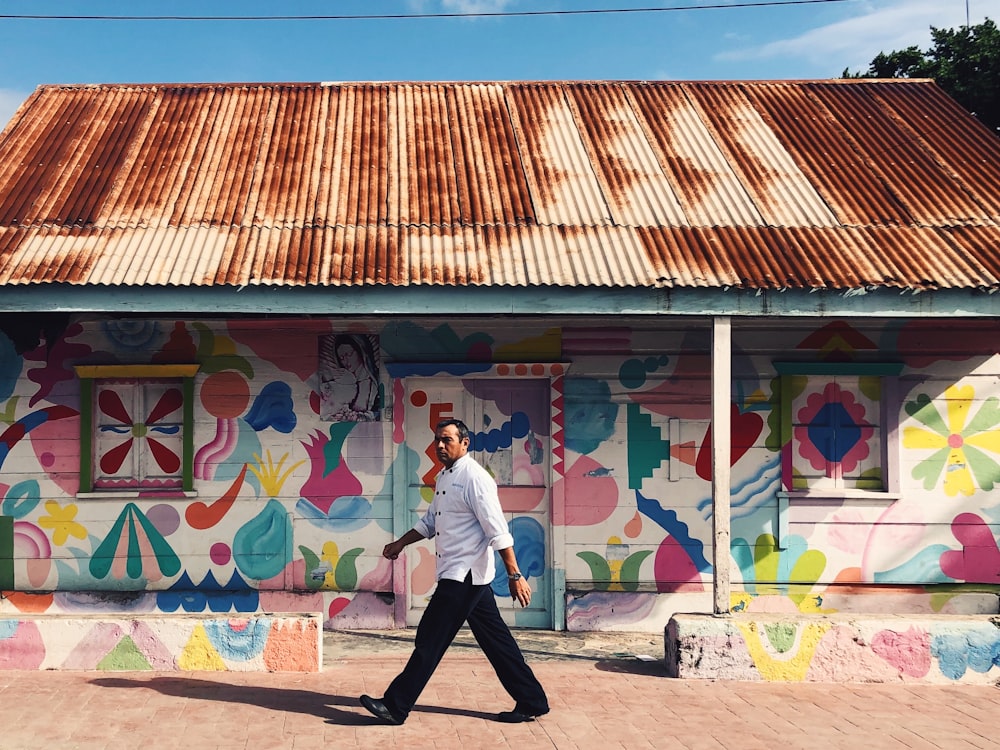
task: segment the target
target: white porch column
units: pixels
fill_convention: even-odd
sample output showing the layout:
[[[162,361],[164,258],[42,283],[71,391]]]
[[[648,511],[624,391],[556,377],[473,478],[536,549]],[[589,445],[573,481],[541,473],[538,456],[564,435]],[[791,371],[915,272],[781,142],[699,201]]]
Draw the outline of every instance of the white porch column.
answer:
[[[727,316],[713,317],[712,330],[712,496],[713,521],[714,613],[719,614],[728,614],[730,610],[730,479],[731,459],[731,319]]]

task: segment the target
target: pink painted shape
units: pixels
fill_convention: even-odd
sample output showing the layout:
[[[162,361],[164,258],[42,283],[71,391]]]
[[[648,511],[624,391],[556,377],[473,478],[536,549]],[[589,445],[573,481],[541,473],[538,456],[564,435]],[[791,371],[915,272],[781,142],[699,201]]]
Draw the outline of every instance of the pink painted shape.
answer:
[[[310,475],[299,490],[299,494],[318,508],[322,513],[327,514],[337,497],[361,495],[362,484],[346,464],[342,453],[335,469],[325,476],[326,459],[324,448],[330,439],[322,434],[316,433],[311,436],[310,442],[301,441],[310,459]]]
[[[403,443],[405,439],[404,422],[404,416],[405,408],[403,408],[404,400],[404,388],[402,378],[396,378],[393,382],[393,391],[394,403],[398,405],[393,412],[393,443],[399,445]]]
[[[579,526],[588,526],[602,523],[608,519],[618,507],[619,491],[617,481],[611,476],[587,476],[593,472],[601,473],[605,467],[586,455],[582,455],[567,469],[565,478],[558,479],[553,485],[553,496],[562,491],[565,500],[561,508],[557,505],[553,509],[553,521],[554,525]]]
[[[654,576],[657,583],[657,591],[661,593],[700,592],[705,588],[698,570],[687,551],[673,537],[668,536],[661,543],[656,553],[654,561]]]
[[[46,650],[43,640],[36,624],[29,621],[24,621],[18,623],[13,635],[8,638],[0,639],[0,669],[34,670],[39,669],[46,655]]]
[[[949,551],[942,554],[940,560],[941,571],[953,579],[979,583],[997,583],[1000,578],[1000,550],[990,528],[979,515],[971,513],[961,513],[952,521],[952,531],[957,540],[964,546],[961,551]]]
[[[922,510],[913,503],[892,503],[877,520],[869,533],[862,558],[861,581],[873,581],[877,572],[895,567],[898,563],[899,550],[918,549],[924,547],[922,526],[924,521]]]
[[[380,555],[374,568],[371,572],[367,573],[361,577],[357,587],[359,591],[391,591],[393,579],[393,563]]]
[[[423,547],[417,547],[416,552],[419,558],[413,569],[411,577],[411,590],[414,595],[423,595],[430,591],[434,584],[436,579],[436,560],[429,550]]]
[[[39,558],[50,558],[52,549],[48,538],[42,530],[32,522],[24,521],[14,521],[13,526],[13,545],[16,557]]]
[[[80,445],[80,419],[78,415],[61,419],[46,421],[30,431],[30,443],[41,469],[49,480],[58,486],[66,495],[73,496],[79,491]]]
[[[924,677],[929,673],[931,665],[930,640],[929,634],[916,628],[911,628],[903,634],[888,630],[879,631],[872,639],[872,651],[897,669],[900,673],[913,677]]]
[[[237,324],[229,327],[228,333],[233,340],[247,346],[258,356],[282,371],[292,373],[303,381],[315,374],[318,348],[317,337],[324,334],[333,333],[332,323],[328,320],[315,319],[306,321],[295,321],[295,331],[275,327],[269,322],[267,327],[254,328],[241,321]]]
[[[78,670],[95,670],[102,659],[111,651],[124,635],[122,628],[114,623],[102,623],[98,622],[87,632],[83,635],[62,664],[61,669]]]
[[[148,623],[141,621],[133,621],[131,624],[130,635],[138,650],[142,653],[153,669],[162,671],[173,670],[177,668],[175,659],[169,648],[163,643],[160,637]]]
[[[260,590],[259,595],[260,610],[264,612],[321,612],[324,608],[324,597],[322,592],[314,592],[308,595],[284,590]]]
[[[499,487],[498,492],[502,508],[505,512],[518,513],[523,513],[531,511],[539,507],[544,499],[547,491],[545,487]]]
[[[26,575],[29,583],[32,587],[39,588],[43,588],[48,578],[52,568],[52,560],[49,558],[42,558],[38,559],[31,559],[25,560]]]
[[[235,419],[218,419],[216,425],[216,433],[213,439],[204,445],[196,452],[193,469],[196,478],[210,481],[214,478],[215,468],[222,460],[232,454],[238,441],[239,431],[238,425]]]

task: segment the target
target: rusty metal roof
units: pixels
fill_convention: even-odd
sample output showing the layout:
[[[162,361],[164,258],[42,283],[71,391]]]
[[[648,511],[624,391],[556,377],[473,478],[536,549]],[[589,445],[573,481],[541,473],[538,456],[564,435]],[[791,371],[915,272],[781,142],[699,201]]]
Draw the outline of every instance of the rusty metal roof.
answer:
[[[1000,141],[929,81],[854,81],[235,84],[44,86],[35,91],[0,135],[0,283],[143,286],[453,285],[782,289],[844,289],[885,286],[906,289],[991,289],[1000,286]]]

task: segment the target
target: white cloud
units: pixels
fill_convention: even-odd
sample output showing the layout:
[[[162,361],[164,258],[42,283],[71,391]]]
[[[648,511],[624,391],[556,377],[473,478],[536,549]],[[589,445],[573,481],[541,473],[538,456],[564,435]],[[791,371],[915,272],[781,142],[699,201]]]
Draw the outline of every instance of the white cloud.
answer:
[[[501,12],[516,4],[516,0],[440,0],[440,2],[431,2],[427,0],[411,0],[408,4],[412,12],[427,13],[494,13]]]
[[[11,117],[22,103],[27,98],[28,94],[16,90],[0,88],[0,131],[5,127]]]
[[[945,3],[940,0],[892,0],[888,2],[865,3],[853,8],[854,16],[841,21],[812,29],[794,37],[772,41],[765,44],[728,51],[715,56],[717,60],[738,61],[784,58],[801,60],[813,65],[827,67],[834,61],[832,75],[846,68],[853,70],[866,70],[871,61],[878,53],[904,49],[915,45],[924,50],[931,46],[930,27],[957,28],[966,23],[965,5],[958,0]],[[984,21],[985,14],[970,15],[972,25]]]
[[[512,0],[443,0],[442,5],[446,12],[471,13],[490,13],[501,12],[505,10],[515,2]]]

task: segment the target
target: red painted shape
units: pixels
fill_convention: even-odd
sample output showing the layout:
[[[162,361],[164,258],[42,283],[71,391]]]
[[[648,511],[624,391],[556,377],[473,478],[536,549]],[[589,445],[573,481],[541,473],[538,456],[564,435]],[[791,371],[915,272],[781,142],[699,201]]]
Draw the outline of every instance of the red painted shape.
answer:
[[[764,426],[764,422],[761,416],[755,412],[748,412],[741,414],[737,405],[731,405],[731,457],[730,464],[735,465],[742,456],[754,445]],[[710,424],[698,455],[695,466],[697,475],[706,481],[710,481],[712,476],[712,428]]]

